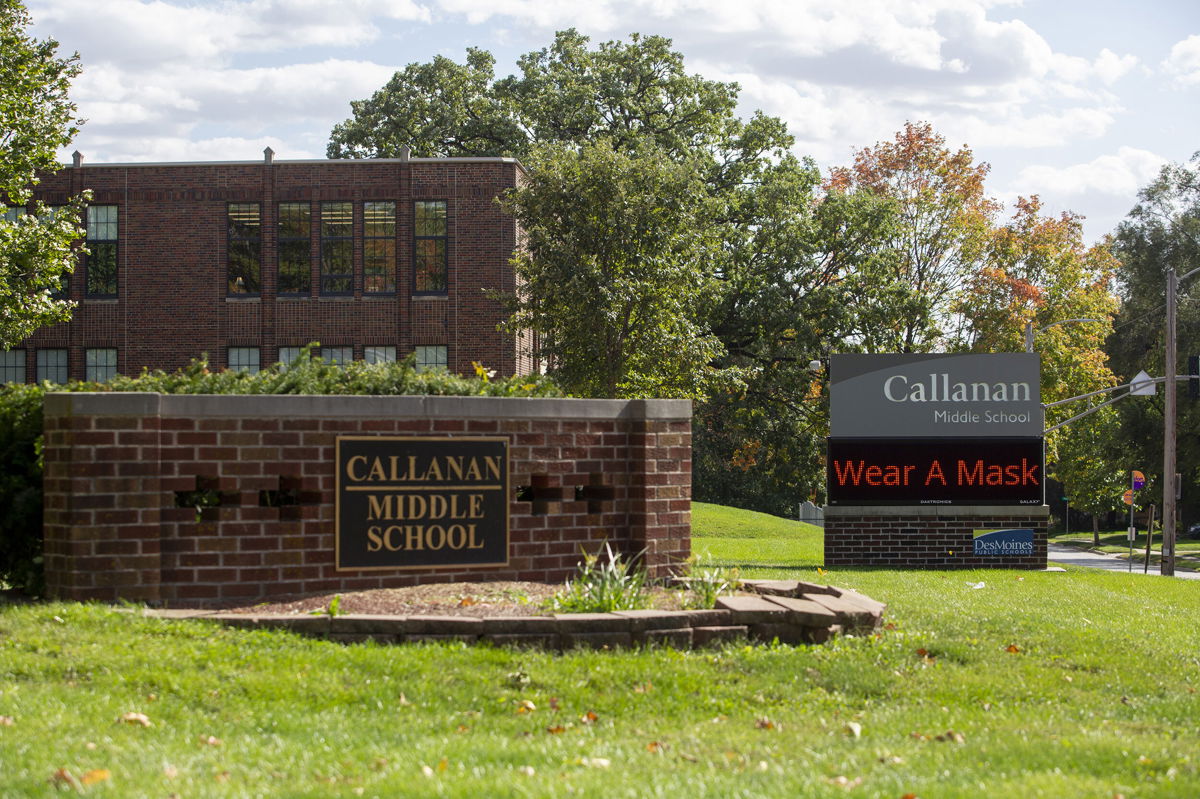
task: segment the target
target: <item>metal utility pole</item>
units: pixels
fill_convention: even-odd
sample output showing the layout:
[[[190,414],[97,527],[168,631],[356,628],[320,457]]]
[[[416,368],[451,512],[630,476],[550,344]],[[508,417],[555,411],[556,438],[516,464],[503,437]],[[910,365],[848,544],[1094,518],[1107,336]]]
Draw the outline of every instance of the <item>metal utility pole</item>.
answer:
[[[1163,516],[1162,554],[1159,572],[1165,576],[1174,576],[1174,565],[1176,501],[1175,497],[1176,447],[1176,312],[1178,279],[1173,268],[1167,272],[1166,305],[1166,347],[1164,371],[1165,380],[1164,411]]]

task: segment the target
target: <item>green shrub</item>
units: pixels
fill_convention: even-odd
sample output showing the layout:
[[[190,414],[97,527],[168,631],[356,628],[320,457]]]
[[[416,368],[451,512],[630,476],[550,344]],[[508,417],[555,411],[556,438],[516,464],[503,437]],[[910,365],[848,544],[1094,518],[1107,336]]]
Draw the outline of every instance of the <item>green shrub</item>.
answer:
[[[0,463],[5,464],[0,474],[0,558],[0,581],[29,594],[40,594],[42,587],[42,465],[41,452],[43,387],[34,385],[0,384]]]
[[[567,580],[565,587],[547,601],[547,607],[554,612],[571,613],[610,612],[618,610],[633,610],[648,607],[645,570],[613,552],[609,544],[605,542],[603,559],[599,553],[586,555],[579,567],[579,573],[576,578]]]
[[[699,558],[694,553],[687,561],[688,573],[686,580],[687,589],[683,601],[685,607],[691,609],[711,609],[715,607],[717,598],[722,595],[735,593],[741,585],[738,568],[726,568],[715,565],[710,557]]]
[[[421,395],[555,397],[563,396],[557,386],[545,376],[518,376],[496,380],[484,366],[475,363],[475,375],[464,377],[441,370],[417,371],[413,356],[395,363],[373,364],[357,361],[344,365],[332,365],[312,356],[317,343],[305,347],[293,363],[273,365],[255,374],[226,370],[212,371],[205,356],[174,372],[148,370],[135,377],[118,376],[108,383],[74,382],[64,386],[13,384],[0,384],[0,463],[4,463],[0,486],[0,582],[35,596],[43,589],[42,548],[42,410],[45,391],[123,392],[153,392],[167,394],[325,394],[348,395]]]

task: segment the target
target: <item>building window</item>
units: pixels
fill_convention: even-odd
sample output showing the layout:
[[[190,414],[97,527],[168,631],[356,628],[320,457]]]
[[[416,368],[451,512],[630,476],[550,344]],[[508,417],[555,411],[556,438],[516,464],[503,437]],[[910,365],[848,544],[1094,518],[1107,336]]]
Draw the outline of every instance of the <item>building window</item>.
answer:
[[[67,207],[62,205],[44,205],[39,207],[41,212],[38,216],[39,219],[53,221]],[[71,272],[63,274],[61,288],[51,291],[51,297],[55,299],[66,299],[69,295]]]
[[[113,348],[90,348],[85,350],[86,380],[92,382],[108,382],[117,375],[117,350]]]
[[[10,223],[16,223],[20,216],[24,214],[24,209],[17,207],[7,207],[4,212],[3,219]]]
[[[278,213],[278,292],[282,294],[309,294],[311,287],[311,209],[309,203],[279,203]]]
[[[227,361],[229,370],[247,372],[251,374],[257,374],[260,370],[260,351],[258,347],[229,347],[227,353]]]
[[[261,251],[261,216],[259,203],[234,203],[228,205],[227,213],[228,225],[228,247],[227,290],[229,295],[257,295],[260,291]]]
[[[278,361],[285,366],[292,364],[300,355],[303,348],[299,346],[281,346],[278,351]]]
[[[86,266],[86,296],[91,297],[115,297],[118,292],[118,260],[117,256],[118,244],[118,207],[114,205],[88,206],[86,214],[86,244],[88,251],[85,262]]]
[[[364,294],[381,294],[394,292],[396,288],[396,243],[395,239],[396,227],[396,206],[395,202],[364,202]]]
[[[321,293],[328,295],[344,295],[353,293],[353,204],[349,202],[326,202],[321,204]]]
[[[24,350],[8,350],[0,352],[0,383],[24,383],[26,379],[25,369],[26,361],[26,354]]]
[[[353,359],[353,347],[345,346],[340,347],[322,347],[320,351],[322,360],[328,364],[340,366],[350,363]]]
[[[367,364],[386,363],[394,363],[397,358],[397,348],[394,346],[368,346],[364,348],[364,360]]]
[[[37,371],[37,379],[39,383],[46,381],[56,384],[64,384],[68,382],[68,349],[39,349],[37,353],[36,367]]]
[[[434,294],[447,293],[447,203],[443,201],[416,201],[414,205],[414,289],[416,293]]]
[[[446,369],[448,365],[447,347],[443,345],[435,345],[431,346],[416,346],[415,351],[416,358],[415,365],[417,371],[425,371],[435,369]]]

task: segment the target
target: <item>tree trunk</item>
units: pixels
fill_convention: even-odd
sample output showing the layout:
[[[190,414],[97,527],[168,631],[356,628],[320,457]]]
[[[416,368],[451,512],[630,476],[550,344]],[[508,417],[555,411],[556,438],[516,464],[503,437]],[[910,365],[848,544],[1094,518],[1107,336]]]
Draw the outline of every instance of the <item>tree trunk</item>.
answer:
[[[1093,526],[1093,543],[1095,547],[1100,547],[1100,541],[1098,529],[1098,517],[1096,513],[1091,514]]]

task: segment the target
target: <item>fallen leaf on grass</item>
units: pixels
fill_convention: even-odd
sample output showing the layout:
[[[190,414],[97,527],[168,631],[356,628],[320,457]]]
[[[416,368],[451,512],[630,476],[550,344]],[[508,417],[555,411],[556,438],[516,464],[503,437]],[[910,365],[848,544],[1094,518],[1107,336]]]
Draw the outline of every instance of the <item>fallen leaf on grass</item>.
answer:
[[[551,734],[560,734],[566,731],[566,727],[562,725],[555,725],[547,728],[546,727],[546,731]]]
[[[777,725],[773,721],[765,717],[763,717],[756,720],[755,725],[757,729],[774,730]]]
[[[524,714],[534,712],[536,709],[536,705],[530,700],[519,700],[516,710],[516,714]]]
[[[398,700],[398,704],[402,706],[409,706],[412,704],[406,697],[404,693],[400,693]]]
[[[111,772],[106,769],[93,769],[83,774],[79,781],[84,785],[90,785],[109,780],[111,777]]]
[[[477,601],[474,597],[468,596],[463,598],[458,602],[459,607],[468,607],[477,604]]]
[[[518,768],[517,771],[522,774],[526,776],[530,777],[534,776],[536,772],[533,766],[526,765]]]
[[[581,765],[596,768],[608,768],[611,764],[611,760],[607,758],[596,757],[592,758],[585,757],[580,760]]]
[[[918,799],[917,794],[913,793],[905,793],[900,799]]]
[[[1021,652],[1021,650],[1016,644],[1011,644],[1006,648],[1006,652],[1016,654]]]
[[[210,735],[208,736],[202,736],[198,739],[200,744],[209,746],[218,747],[223,745],[222,740]]]
[[[178,769],[172,765],[169,764],[164,767],[163,772],[164,777],[168,779],[175,779],[178,775]]]
[[[588,711],[580,717],[580,722],[586,725],[594,723],[598,719],[598,715],[592,711]]]
[[[689,762],[694,763],[698,762],[698,757],[690,754],[679,752],[679,757],[684,760]]]
[[[648,681],[634,687],[634,692],[637,693],[642,694],[650,692],[653,688],[652,682]]]
[[[456,732],[461,734],[469,731],[470,727],[463,724],[459,724],[456,729]]]
[[[445,772],[448,768],[448,760],[446,757],[442,757],[439,761],[437,767],[437,772]]]
[[[662,753],[667,748],[666,745],[658,741],[652,741],[646,745],[647,752],[656,753]]]
[[[80,781],[65,768],[60,768],[51,776],[50,781],[56,788],[60,788],[64,786],[70,787],[74,790],[79,791],[81,787]]]
[[[90,750],[88,751],[93,751],[97,749],[97,744],[90,742],[85,743],[85,749]]]
[[[1069,683],[1073,682],[1073,678],[1069,675],[1064,675],[1064,680]]]
[[[228,782],[231,776],[230,771],[223,771],[214,775],[214,779],[218,782],[223,783]]]
[[[14,725],[15,721],[13,717],[7,716],[0,716],[0,726],[10,727]]]
[[[130,711],[122,715],[119,720],[124,723],[146,727],[152,726],[150,719],[143,713]]]
[[[934,740],[942,742],[951,742],[960,744],[965,743],[965,736],[957,731],[952,730],[948,730],[941,734],[934,736]]]
[[[895,755],[883,756],[878,759],[880,763],[887,765],[900,765],[904,763],[903,758]]]
[[[862,733],[862,726],[857,722],[851,721],[846,724],[844,731],[848,736],[856,739],[860,738]]]
[[[434,770],[430,766],[426,765],[422,765],[421,770],[423,775],[427,778],[432,778],[435,774]]]
[[[839,775],[828,780],[832,784],[849,790],[859,786],[862,782],[862,777],[857,777],[852,780],[843,775]]]
[[[557,697],[551,697],[549,700],[549,706],[551,710],[556,710],[556,711],[560,709],[559,700]]]

